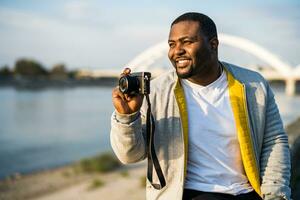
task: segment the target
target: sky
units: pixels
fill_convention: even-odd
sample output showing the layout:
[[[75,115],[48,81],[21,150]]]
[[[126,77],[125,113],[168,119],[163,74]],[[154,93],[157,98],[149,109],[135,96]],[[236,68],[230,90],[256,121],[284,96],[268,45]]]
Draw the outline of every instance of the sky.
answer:
[[[245,38],[265,48],[293,67],[300,64],[300,0],[246,0],[242,1],[226,0],[188,0],[184,1],[168,0],[111,1],[97,0],[18,0],[0,0],[0,67],[6,65],[12,68],[17,60],[21,58],[27,58],[36,60],[48,68],[52,68],[54,64],[64,63],[68,69],[86,68],[91,69],[121,69],[136,56],[148,48],[160,42],[167,41],[171,22],[178,16],[189,11],[204,13],[212,18],[216,23],[218,32],[237,36]],[[220,59],[238,64],[251,64],[263,62],[255,57],[232,47],[227,47],[220,44]]]

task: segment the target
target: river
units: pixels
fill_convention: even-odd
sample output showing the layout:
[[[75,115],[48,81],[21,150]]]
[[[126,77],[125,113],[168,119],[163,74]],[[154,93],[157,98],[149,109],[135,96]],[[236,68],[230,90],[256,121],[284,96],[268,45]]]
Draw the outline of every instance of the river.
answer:
[[[111,87],[83,87],[59,89],[48,89],[35,91],[29,90],[18,90],[8,87],[4,87],[0,89],[0,179],[15,173],[27,173],[52,168],[73,162],[81,159],[87,157],[111,150],[109,139],[110,122],[110,118],[113,108],[111,101]],[[276,87],[274,89],[276,96],[276,100],[279,106],[285,125],[296,119],[300,114],[300,96],[288,97],[285,95],[283,89]]]

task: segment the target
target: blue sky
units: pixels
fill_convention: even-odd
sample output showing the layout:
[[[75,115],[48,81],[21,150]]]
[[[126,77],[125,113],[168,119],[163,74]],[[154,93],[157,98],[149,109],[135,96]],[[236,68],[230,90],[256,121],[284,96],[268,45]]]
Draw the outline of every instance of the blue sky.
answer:
[[[230,0],[225,1],[217,0],[180,1],[170,0],[161,1],[157,0],[123,1],[83,0],[28,0],[24,1],[0,0],[0,67],[6,64],[12,67],[18,58],[31,58],[40,62],[45,66],[49,68],[58,63],[65,63],[68,68],[120,69],[133,58],[144,50],[155,44],[165,40],[167,42],[170,24],[177,16],[188,11],[197,11],[208,15],[216,22],[219,32],[246,38],[264,47],[280,57],[284,61],[293,66],[300,65],[300,0],[267,0],[263,1],[255,0],[236,1]],[[260,61],[244,52],[240,52],[236,49],[220,46],[220,58],[239,64],[252,64]]]

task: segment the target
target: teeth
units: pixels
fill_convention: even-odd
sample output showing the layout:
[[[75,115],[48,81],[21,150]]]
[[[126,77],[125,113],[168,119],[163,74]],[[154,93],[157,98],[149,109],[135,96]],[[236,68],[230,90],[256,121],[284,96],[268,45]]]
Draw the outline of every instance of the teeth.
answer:
[[[177,60],[176,62],[176,66],[180,68],[186,67],[189,63],[191,61],[188,59],[183,59],[181,60]]]
[[[180,60],[176,62],[180,63],[178,64],[183,63],[187,61],[189,60]]]

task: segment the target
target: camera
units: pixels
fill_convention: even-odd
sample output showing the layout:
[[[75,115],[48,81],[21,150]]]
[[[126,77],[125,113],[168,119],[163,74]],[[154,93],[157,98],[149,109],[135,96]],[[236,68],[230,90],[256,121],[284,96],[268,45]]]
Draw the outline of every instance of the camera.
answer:
[[[122,93],[130,95],[135,95],[140,94],[145,95],[150,94],[150,83],[151,73],[149,72],[135,72],[137,73],[132,73],[128,75],[122,76],[119,80],[119,89]]]

